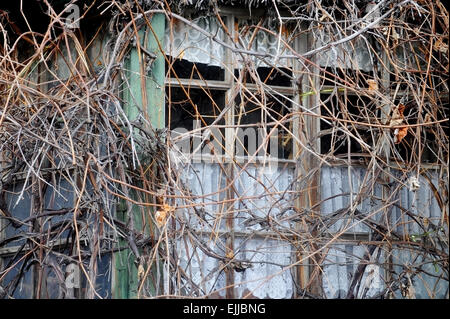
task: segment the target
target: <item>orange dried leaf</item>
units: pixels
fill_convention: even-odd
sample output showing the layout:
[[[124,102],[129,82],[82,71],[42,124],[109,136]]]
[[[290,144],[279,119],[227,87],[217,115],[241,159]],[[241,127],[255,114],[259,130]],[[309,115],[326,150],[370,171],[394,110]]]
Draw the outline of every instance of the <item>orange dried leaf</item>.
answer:
[[[403,118],[403,113],[406,107],[404,106],[406,105],[400,104],[398,106],[398,111],[401,117],[402,116]]]
[[[433,46],[434,50],[443,53],[447,53],[448,51],[448,45],[443,42],[443,38],[441,36],[434,44]]]
[[[166,203],[165,202],[162,206],[162,208],[155,213],[155,219],[158,226],[159,227],[163,226],[168,216],[175,208],[171,206]]]
[[[428,230],[429,223],[429,219],[425,217],[423,220],[423,224],[426,230],[427,228]]]
[[[145,273],[143,265],[139,264],[138,269],[138,277],[140,281],[141,281],[144,276]]]
[[[404,116],[403,113],[405,109],[405,105],[401,104],[398,105],[398,106],[393,109],[393,111],[391,119],[389,123],[390,126],[398,126],[402,124],[404,120]]]
[[[233,251],[229,251],[226,255],[227,258],[232,259],[234,258],[234,252]]]
[[[369,92],[373,92],[378,90],[378,85],[377,81],[369,79],[368,81],[367,79],[368,86],[369,86],[368,88]]]
[[[406,127],[401,127],[403,128],[396,129],[395,140],[394,140],[396,144],[399,144],[402,140],[407,134],[408,128]]]
[[[185,54],[185,50],[183,50],[179,55],[178,57],[180,61],[182,60]]]
[[[163,210],[158,210],[155,214],[155,219],[158,226],[158,227],[162,227],[164,224],[166,219],[167,213],[167,211]]]

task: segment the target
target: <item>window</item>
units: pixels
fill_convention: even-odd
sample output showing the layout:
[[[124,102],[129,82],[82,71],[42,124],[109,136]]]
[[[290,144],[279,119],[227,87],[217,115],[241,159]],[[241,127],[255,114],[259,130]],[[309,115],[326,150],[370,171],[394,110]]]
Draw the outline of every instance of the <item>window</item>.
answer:
[[[377,41],[378,34],[370,32],[361,37],[329,46],[330,42],[339,42],[341,30],[348,30],[347,22],[339,21],[332,27],[329,23],[320,24],[314,32],[315,47],[323,47],[314,60],[321,68],[315,72],[316,83],[311,88],[317,113],[320,114],[317,136],[320,143],[321,158],[331,165],[322,165],[320,172],[320,233],[338,239],[330,245],[323,256],[322,269],[322,288],[327,298],[348,298],[381,297],[386,289],[397,298],[405,297],[409,293],[392,287],[410,287],[417,298],[444,297],[449,286],[441,280],[447,276],[442,267],[435,267],[433,275],[424,275],[437,257],[410,246],[406,249],[400,243],[412,237],[414,242],[420,236],[434,234],[429,239],[445,250],[446,244],[440,245],[438,225],[443,225],[436,215],[441,216],[437,207],[440,200],[439,188],[439,174],[446,175],[438,165],[438,159],[446,158],[441,143],[446,137],[436,126],[422,127],[416,125],[444,118],[445,108],[439,107],[437,101],[446,97],[437,90],[420,89],[427,66],[427,57],[437,58],[438,52],[428,55],[414,33],[407,41],[403,26],[392,27],[389,32],[397,38],[401,32],[400,40],[396,38],[388,51],[385,43]],[[435,81],[440,71],[426,73],[431,87],[440,87]],[[381,236],[388,239],[386,245]],[[371,244],[379,241],[378,245]]]
[[[321,154],[328,154],[331,156],[346,158],[349,154],[352,158],[359,159],[365,157],[369,157],[371,150],[375,144],[376,137],[374,130],[363,124],[367,118],[371,118],[375,119],[377,113],[375,101],[367,96],[363,96],[352,93],[345,90],[330,90],[337,91],[333,94],[328,94],[324,93],[320,94],[321,108],[321,121],[320,125],[321,135]]]
[[[295,158],[294,141],[298,128],[292,115],[299,104],[293,79],[296,63],[293,59],[276,59],[289,51],[289,46],[297,46],[297,41],[292,31],[284,29],[280,38],[276,25],[269,25],[268,20],[257,16],[249,17],[234,10],[217,17],[202,17],[192,20],[196,27],[175,21],[166,24],[166,123],[170,130],[171,144],[176,145],[177,156],[186,159],[182,175],[189,191],[182,192],[172,206],[187,207],[179,210],[178,228],[186,222],[202,235],[197,238],[225,259],[219,262],[200,251],[184,229],[185,240],[189,245],[180,244],[177,248],[183,270],[199,280],[193,282],[203,289],[200,291],[189,283],[184,284],[185,289],[193,289],[190,293],[202,295],[214,292],[219,296],[242,297],[250,291],[260,298],[269,297],[288,298],[292,296],[294,283],[289,272],[283,272],[280,276],[287,284],[282,293],[271,296],[268,287],[271,281],[265,283],[258,289],[246,284],[238,284],[253,276],[264,282],[263,274],[258,266],[251,266],[256,259],[279,264],[269,271],[277,271],[292,261],[292,247],[290,241],[278,240],[275,232],[264,222],[269,214],[282,219],[291,214],[293,183],[288,182],[293,178]],[[199,30],[200,27],[227,45],[218,44]],[[290,223],[280,221],[280,231],[288,232]],[[261,232],[256,238],[248,239],[252,232]],[[261,253],[257,257],[251,252],[258,248]],[[248,261],[235,263],[232,258]],[[285,211],[279,210],[278,205],[286,207]]]
[[[219,17],[201,17],[194,20],[195,28],[173,20],[167,27],[165,36],[167,57],[166,66],[167,79],[166,88],[166,124],[170,126],[175,142],[184,150],[194,151],[194,140],[200,139],[202,155],[209,156],[211,149],[205,147],[205,141],[215,142],[215,154],[217,158],[240,161],[261,159],[268,157],[279,159],[293,160],[293,140],[290,135],[296,134],[293,128],[293,118],[289,116],[295,106],[293,77],[294,61],[283,59],[272,61],[273,57],[262,57],[239,53],[226,48],[198,30],[200,28],[242,51],[251,51],[256,53],[267,52],[274,56],[283,55],[286,51],[286,44],[294,44],[293,37],[287,30],[283,29],[282,37],[277,37],[277,31],[267,25],[267,20],[229,15]],[[257,72],[253,75],[248,63],[255,65]],[[185,135],[189,131],[193,131],[192,136]]]
[[[16,131],[10,130],[6,135],[2,129],[2,145],[0,152],[0,298],[36,298],[45,299],[49,298],[82,299],[90,296],[94,298],[111,298],[114,264],[112,260],[113,235],[110,227],[105,222],[102,230],[94,229],[91,217],[97,216],[102,209],[114,212],[115,206],[109,195],[103,194],[110,205],[85,207],[80,207],[77,222],[79,234],[79,251],[73,224],[74,207],[80,190],[74,168],[64,156],[52,155],[54,150],[45,153],[36,141],[28,140],[29,146],[19,145],[11,141]],[[78,56],[71,37],[68,46],[62,45],[46,54],[47,67],[38,63],[29,76],[32,89],[49,94],[45,97],[34,96],[36,103],[40,107],[49,105],[55,94],[65,94],[64,86],[73,82],[73,65],[67,57],[69,51],[72,57]],[[47,137],[53,133],[60,137],[65,128],[58,112],[46,116],[48,126]],[[92,46],[86,47],[86,59],[98,66],[100,46],[103,39],[98,37]],[[96,231],[99,237],[97,254],[92,256],[89,235]],[[38,164],[42,179],[26,172],[30,164],[35,159]],[[85,195],[93,202],[98,200],[90,182],[87,182]],[[84,111],[78,113],[75,119],[80,128],[86,116]],[[96,274],[88,279],[82,267],[95,270]],[[20,146],[23,152],[30,152],[24,159],[20,154]],[[95,292],[90,289],[92,282]],[[82,263],[78,262],[81,255]],[[91,262],[94,266],[89,268]]]
[[[31,187],[26,187],[23,180],[19,180],[4,192],[4,205],[1,210],[14,218],[1,220],[0,255],[0,275],[2,286],[5,292],[5,297],[20,299],[39,298],[43,299],[54,298],[86,298],[89,284],[83,272],[78,263],[78,255],[74,235],[74,230],[69,226],[72,219],[74,194],[69,183],[62,178],[54,188],[49,187],[44,195],[45,201],[43,205],[42,217],[34,218]],[[111,298],[111,253],[104,252],[99,254],[97,261],[98,266],[95,285],[97,297]],[[44,244],[48,249],[44,252],[40,251],[34,243],[39,242],[36,227],[43,227],[45,232],[49,237]],[[85,236],[82,234],[88,231],[88,227],[83,227],[83,217],[79,218],[82,243]],[[81,243],[82,254],[89,252],[89,248]],[[89,258],[83,261],[84,267],[88,268]],[[102,250],[109,250],[103,244]],[[65,228],[62,234],[58,231]],[[21,220],[21,225],[16,221]],[[58,227],[62,225],[67,227]]]
[[[390,1],[305,1],[234,1],[229,7],[218,6],[216,1],[179,1],[169,8],[149,1],[108,1],[83,18],[79,29],[73,30],[49,8],[44,25],[51,37],[37,37],[13,27],[17,34],[0,39],[0,54],[5,62],[0,74],[0,102],[3,106],[0,125],[0,298],[165,298],[171,296],[209,298],[381,298],[389,296],[445,297],[448,293],[448,226],[448,134],[443,132],[448,114],[448,88],[444,80],[448,74],[447,11],[431,2],[409,3]],[[0,26],[12,20],[7,10],[0,10]]]

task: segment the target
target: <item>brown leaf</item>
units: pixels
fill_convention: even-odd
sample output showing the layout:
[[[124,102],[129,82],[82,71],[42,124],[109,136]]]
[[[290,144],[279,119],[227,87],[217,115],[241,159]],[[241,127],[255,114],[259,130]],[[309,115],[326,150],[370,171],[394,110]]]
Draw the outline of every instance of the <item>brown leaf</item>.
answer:
[[[226,255],[227,258],[229,259],[233,259],[234,257],[234,252],[230,250]]]
[[[369,84],[368,90],[371,94],[372,93],[378,90],[378,85],[377,81],[369,79],[368,81],[367,79],[368,86]]]
[[[166,219],[167,213],[165,210],[158,210],[155,214],[155,219],[158,227],[162,227],[163,226]]]
[[[389,122],[390,127],[391,126],[400,126],[404,121],[404,115],[405,105],[400,103],[396,108],[394,108],[391,119]],[[395,144],[399,144],[402,140],[407,134],[408,129],[405,125],[405,127],[395,128],[394,133],[394,140]]]
[[[447,53],[448,51],[448,45],[443,42],[443,38],[441,37],[439,37],[437,41],[434,43],[433,48],[436,51],[443,53]]]
[[[392,112],[391,120],[389,123],[390,126],[396,126],[400,125],[403,121],[404,120],[404,116],[403,113],[405,109],[405,105],[401,104],[398,105],[398,106],[393,109],[393,114]]]
[[[429,225],[429,219],[425,217],[423,220],[423,226],[426,228],[424,229],[428,229]]]
[[[394,135],[395,135],[394,140],[395,144],[399,144],[402,140],[407,134],[408,128],[406,127],[402,127],[400,128],[395,130]]]
[[[139,281],[141,281],[145,273],[143,265],[139,264],[138,269],[138,275]]]
[[[174,207],[171,206],[167,204],[163,204],[163,207],[155,213],[155,219],[158,227],[162,227],[164,224],[170,212],[174,210]]]

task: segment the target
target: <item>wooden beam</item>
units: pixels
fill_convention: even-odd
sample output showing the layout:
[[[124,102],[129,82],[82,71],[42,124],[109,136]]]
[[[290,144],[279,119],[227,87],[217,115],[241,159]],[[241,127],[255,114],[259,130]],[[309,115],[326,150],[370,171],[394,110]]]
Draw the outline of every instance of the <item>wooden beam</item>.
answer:
[[[146,129],[150,131],[165,128],[165,103],[164,96],[165,62],[163,51],[163,43],[165,28],[165,16],[161,14],[154,14],[151,18],[151,23],[140,30],[137,34],[138,40],[135,47],[131,49],[130,58],[126,61],[127,77],[129,89],[124,91],[125,112],[131,122],[135,120],[143,116],[148,124]],[[140,284],[138,276],[138,267],[132,257],[129,261],[126,256],[135,256],[130,254],[130,249],[125,249],[116,254],[116,273],[114,298],[138,298],[138,291]],[[134,229],[140,232],[150,232],[152,227],[149,216],[139,207],[133,204],[131,216],[126,216],[123,212],[127,210],[122,206],[122,212],[118,212],[118,217],[124,219],[132,217]],[[135,139],[142,138],[137,129],[133,133]],[[139,195],[131,191],[132,198],[137,199]],[[127,241],[121,240],[121,248]],[[156,291],[156,287],[152,287],[153,293]]]

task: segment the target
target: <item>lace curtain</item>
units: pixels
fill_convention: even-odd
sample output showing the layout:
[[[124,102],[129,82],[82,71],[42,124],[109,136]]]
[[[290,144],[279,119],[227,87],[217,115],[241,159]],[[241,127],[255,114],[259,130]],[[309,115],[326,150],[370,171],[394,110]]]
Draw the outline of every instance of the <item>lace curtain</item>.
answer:
[[[322,51],[317,54],[318,62],[322,67],[335,66],[340,66],[345,68],[369,72],[373,70],[373,63],[367,45],[363,39],[357,39],[334,46]],[[337,40],[335,39],[331,39],[324,31],[316,35],[316,47],[320,47]]]
[[[165,49],[166,53],[174,58],[183,59],[191,62],[223,67],[223,63],[225,60],[225,48],[206,35],[184,23],[174,19],[171,24],[166,25],[165,40]],[[249,47],[254,28],[250,28],[248,32],[241,33],[238,47],[243,49],[261,53],[268,53],[274,56],[284,55],[288,53],[284,45],[283,41],[279,41],[278,35],[269,33],[262,30],[258,31],[250,46]],[[226,42],[225,33],[214,17],[201,17],[191,21],[206,31],[214,35],[219,39]],[[289,67],[291,62],[286,59],[277,59],[277,61],[272,57],[266,57],[265,59],[269,64],[276,64],[279,66]],[[257,67],[262,66],[269,66],[260,58],[253,56],[251,58]],[[238,64],[238,68],[242,63],[242,56],[236,53],[235,58]],[[286,34],[284,33],[281,37],[286,41]],[[241,31],[241,25],[237,26]]]
[[[250,27],[247,31],[245,28],[245,20],[238,26],[240,34],[240,42],[244,49],[260,53],[267,53],[272,56],[260,58],[262,57],[253,56],[252,59],[256,66],[257,67],[265,67],[273,65],[281,67],[290,67],[291,65],[290,60],[285,58],[280,58],[280,56],[290,54],[285,44],[290,42],[288,33],[283,27],[281,37],[280,36],[278,28],[271,28],[273,32],[269,32],[261,29],[256,32],[253,41],[252,38],[256,28]],[[237,60],[242,64],[241,58],[238,54]]]
[[[223,66],[223,62],[225,58],[225,50],[223,46],[214,41],[209,37],[178,20],[174,20],[172,23],[172,28],[169,24],[166,28],[165,37],[166,53],[174,58],[183,59],[196,63],[202,63],[215,66]],[[222,29],[214,18],[206,17],[201,17],[191,21],[206,31],[215,35],[220,40],[225,41],[224,31]]]

